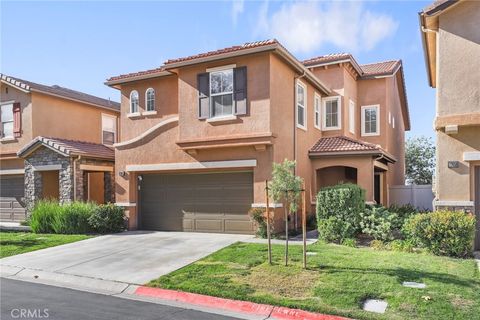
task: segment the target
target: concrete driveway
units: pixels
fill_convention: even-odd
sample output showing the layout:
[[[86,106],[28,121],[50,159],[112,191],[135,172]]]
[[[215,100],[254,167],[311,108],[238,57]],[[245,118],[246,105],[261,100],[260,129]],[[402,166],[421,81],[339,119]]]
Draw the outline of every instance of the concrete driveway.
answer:
[[[134,231],[111,235],[101,236],[82,241],[0,259],[0,266],[6,269],[17,269],[20,273],[25,271],[46,272],[64,276],[72,276],[106,280],[130,284],[142,284],[187,265],[235,242],[251,238],[253,236],[243,235],[199,233],[173,232],[158,232]]]

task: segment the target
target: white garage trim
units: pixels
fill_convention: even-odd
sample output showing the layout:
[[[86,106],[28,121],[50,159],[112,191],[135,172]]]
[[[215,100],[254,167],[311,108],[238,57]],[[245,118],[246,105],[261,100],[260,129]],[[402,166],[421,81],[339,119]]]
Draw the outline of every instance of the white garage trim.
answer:
[[[58,165],[50,165],[32,166],[32,167],[34,171],[51,171],[60,170],[62,169],[62,165],[60,164],[56,164]]]
[[[464,161],[480,161],[480,152],[464,152],[463,155]]]
[[[252,159],[248,160],[241,160],[219,161],[193,162],[171,163],[152,164],[140,165],[126,165],[126,171],[129,172],[157,171],[189,170],[190,169],[214,169],[235,168],[256,167],[257,163],[257,159]]]
[[[266,207],[266,203],[254,203],[250,206],[253,208],[264,208]],[[269,208],[282,208],[283,206],[283,204],[281,203],[269,203]]]
[[[18,175],[23,174],[25,173],[25,169],[6,169],[4,170],[0,170],[0,175]]]

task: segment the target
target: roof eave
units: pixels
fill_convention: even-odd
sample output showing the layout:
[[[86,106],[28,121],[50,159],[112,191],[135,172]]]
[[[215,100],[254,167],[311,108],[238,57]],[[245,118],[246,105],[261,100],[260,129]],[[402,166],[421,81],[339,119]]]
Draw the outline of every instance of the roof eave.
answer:
[[[433,79],[435,78],[431,66],[430,56],[428,48],[428,43],[429,41],[427,36],[425,16],[423,12],[419,12],[419,20],[420,28],[422,43],[424,59],[424,61],[427,73],[429,83],[430,87],[434,88],[436,87],[436,83],[434,83]],[[436,43],[432,44],[436,47]],[[432,40],[434,41],[436,42],[436,40]]]
[[[130,82],[149,79],[159,77],[165,76],[172,75],[172,72],[164,70],[144,75],[128,77],[124,78],[125,79],[108,80],[104,83],[105,85],[119,89],[119,85]]]
[[[363,73],[361,69],[361,68],[353,57],[350,58],[335,60],[322,63],[318,63],[306,64],[304,65],[308,68],[311,68],[325,66],[343,63],[348,62],[352,64],[352,65],[359,75],[361,77]]]

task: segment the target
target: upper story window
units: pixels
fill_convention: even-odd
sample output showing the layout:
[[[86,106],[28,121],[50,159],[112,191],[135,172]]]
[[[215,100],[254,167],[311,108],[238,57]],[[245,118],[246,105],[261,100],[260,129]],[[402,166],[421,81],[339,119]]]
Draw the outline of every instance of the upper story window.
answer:
[[[146,98],[146,111],[155,111],[155,90],[152,88],[150,88],[146,90],[145,100]]]
[[[130,113],[138,113],[139,111],[139,96],[138,91],[134,90],[130,92]]]
[[[228,69],[210,73],[210,81],[211,113],[210,117],[223,117],[233,115],[233,90],[234,86],[233,73],[233,69]]]
[[[353,135],[355,132],[355,104],[351,99],[349,102],[349,130]]]
[[[109,115],[105,114],[102,114],[102,143],[106,145],[112,145],[116,142],[116,138],[117,134],[116,125],[117,118],[114,116]]]
[[[320,96],[316,93],[315,92],[314,105],[314,126],[318,129],[320,129],[320,116],[321,100]]]
[[[235,64],[207,69],[205,73],[201,73],[197,75],[198,100],[198,119],[209,119],[208,122],[213,121],[235,120],[237,115],[245,115],[248,113],[247,106],[247,66],[237,67]]]
[[[370,106],[362,106],[362,136],[368,136],[379,135],[380,129],[379,114],[380,110],[379,109],[379,105],[374,105]]]
[[[306,129],[306,119],[307,97],[307,89],[305,85],[301,82],[299,81],[297,82],[296,107],[296,119],[297,127],[301,128]]]
[[[335,97],[328,97],[323,99],[323,130],[336,130],[341,129],[341,114],[340,97],[339,96]]]
[[[14,136],[14,126],[13,107],[13,103],[9,103],[1,105],[1,115],[0,113],[1,121],[1,137],[4,138],[13,138]]]

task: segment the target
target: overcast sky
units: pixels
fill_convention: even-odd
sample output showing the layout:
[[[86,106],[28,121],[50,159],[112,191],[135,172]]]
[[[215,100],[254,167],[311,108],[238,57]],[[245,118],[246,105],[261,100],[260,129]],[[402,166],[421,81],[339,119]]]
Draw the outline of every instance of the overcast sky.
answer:
[[[360,64],[396,59],[403,59],[412,125],[412,131],[407,135],[422,135],[433,136],[432,124],[435,112],[435,101],[434,90],[428,86],[418,22],[418,12],[432,1],[338,1],[282,2],[278,1],[194,2],[134,1],[36,2],[7,1],[1,0],[0,5],[1,13],[1,72],[24,79],[50,85],[55,84],[118,101],[120,93],[103,85],[106,77],[158,67],[167,59],[179,57],[252,41],[276,38],[299,59],[340,52],[351,52]]]

